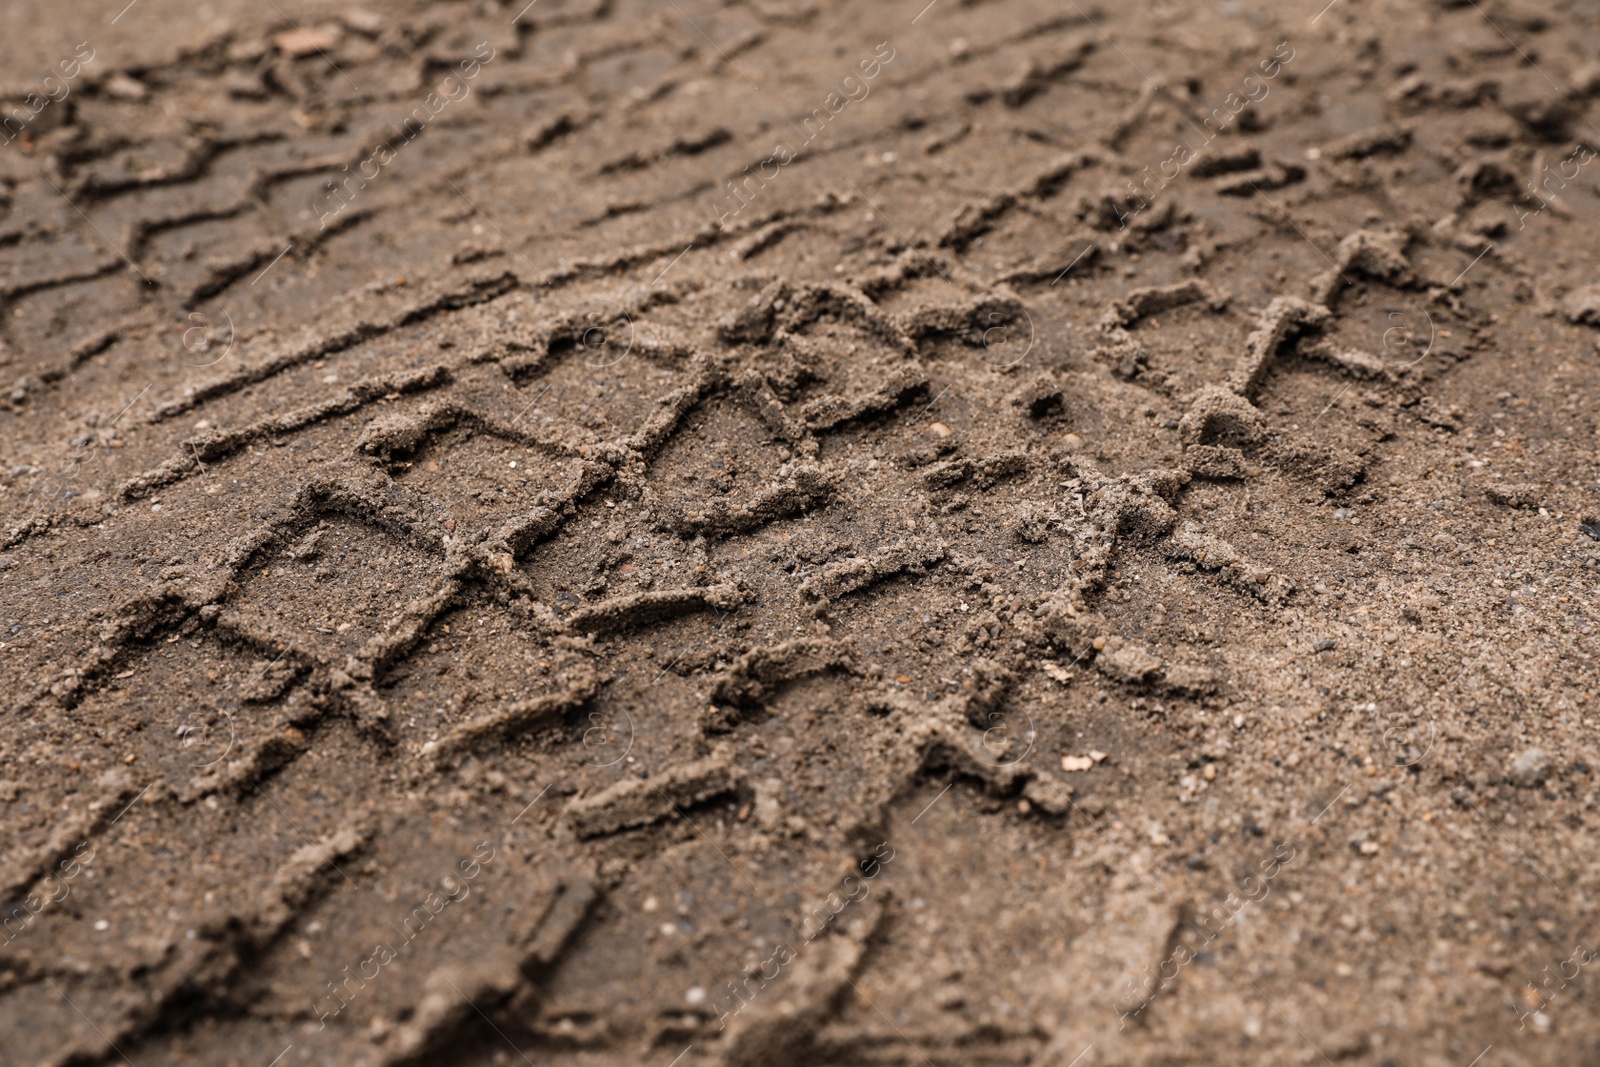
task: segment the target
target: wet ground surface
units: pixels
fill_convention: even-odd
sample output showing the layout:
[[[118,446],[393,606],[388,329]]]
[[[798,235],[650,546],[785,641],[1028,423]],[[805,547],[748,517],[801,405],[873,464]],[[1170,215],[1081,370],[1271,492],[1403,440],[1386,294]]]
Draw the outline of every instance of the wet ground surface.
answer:
[[[140,0],[72,10],[27,3],[6,14],[0,239],[0,1064],[1044,1064],[1571,1064],[1595,1059],[1596,582],[1600,580],[1600,287],[1600,33],[1593,5],[1508,3],[1096,6],[1023,0],[872,4],[604,0],[180,7]]]

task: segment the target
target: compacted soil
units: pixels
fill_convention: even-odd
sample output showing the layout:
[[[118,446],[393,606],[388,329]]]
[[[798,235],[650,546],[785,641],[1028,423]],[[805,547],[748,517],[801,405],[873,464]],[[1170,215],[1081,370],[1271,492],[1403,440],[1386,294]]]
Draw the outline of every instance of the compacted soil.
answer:
[[[0,1065],[648,1065],[1576,1064],[1600,1062],[1597,595],[1600,578],[1600,10],[1568,0],[1092,3],[1088,0],[536,0],[378,3],[101,1],[8,7],[0,65]]]

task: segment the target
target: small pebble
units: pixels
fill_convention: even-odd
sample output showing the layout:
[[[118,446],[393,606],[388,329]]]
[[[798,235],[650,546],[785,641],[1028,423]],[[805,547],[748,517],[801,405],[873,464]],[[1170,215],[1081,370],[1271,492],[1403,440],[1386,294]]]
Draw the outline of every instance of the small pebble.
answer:
[[[1534,788],[1544,783],[1550,768],[1551,758],[1545,750],[1536,747],[1524,751],[1512,762],[1508,776],[1512,784],[1520,788]]]
[[[144,100],[148,95],[148,89],[140,82],[124,73],[118,72],[105,81],[101,87],[103,92],[122,100],[136,102]]]
[[[341,35],[338,26],[329,25],[304,29],[298,27],[274,34],[271,39],[273,44],[284,54],[292,58],[323,52],[336,48],[340,42]]]

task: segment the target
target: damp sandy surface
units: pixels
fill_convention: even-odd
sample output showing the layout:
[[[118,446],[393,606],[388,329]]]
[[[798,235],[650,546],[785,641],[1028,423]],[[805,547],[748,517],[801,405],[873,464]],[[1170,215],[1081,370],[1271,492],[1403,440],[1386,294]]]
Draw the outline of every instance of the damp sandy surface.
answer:
[[[6,141],[0,155],[0,1064],[1076,1064],[1574,1064],[1593,1056],[1596,580],[1600,580],[1600,297],[1591,268],[1600,219],[1600,66],[1594,13],[1533,3],[1083,6],[1016,0],[887,4],[582,1],[176,6],[145,0],[82,11],[22,3],[5,14]]]

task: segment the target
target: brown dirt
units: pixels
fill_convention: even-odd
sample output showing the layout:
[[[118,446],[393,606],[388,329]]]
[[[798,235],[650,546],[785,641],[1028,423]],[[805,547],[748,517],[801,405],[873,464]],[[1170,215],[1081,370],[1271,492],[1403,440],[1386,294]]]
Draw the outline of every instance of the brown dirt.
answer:
[[[0,156],[0,906],[0,1065],[605,1064],[1570,1064],[1600,1062],[1595,1006],[1597,476],[1600,19],[1592,5],[1497,2],[1083,5],[1042,0],[613,2],[178,5],[112,2],[9,11]]]

